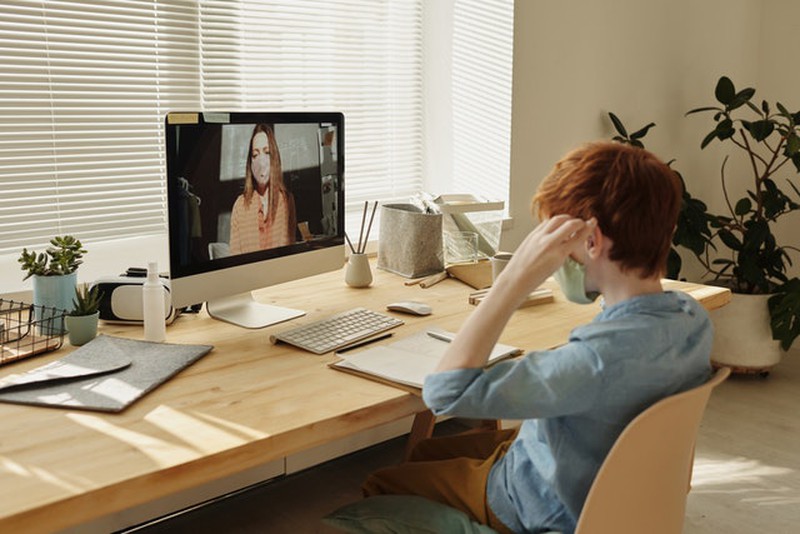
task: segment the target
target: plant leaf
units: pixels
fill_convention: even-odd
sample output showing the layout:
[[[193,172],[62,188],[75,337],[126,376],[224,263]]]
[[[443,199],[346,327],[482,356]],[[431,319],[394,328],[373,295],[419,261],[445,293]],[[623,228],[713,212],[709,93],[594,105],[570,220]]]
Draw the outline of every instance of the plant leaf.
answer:
[[[721,229],[718,234],[721,239],[726,246],[731,249],[735,251],[740,251],[742,248],[742,244],[740,240],[730,231],[725,229]]]
[[[751,201],[747,198],[741,198],[737,203],[735,207],[735,211],[736,215],[741,216],[747,214],[751,209],[752,205]]]
[[[682,260],[680,256],[674,248],[670,248],[669,254],[667,260],[667,277],[674,280],[678,280],[679,275],[682,264]]]
[[[715,96],[718,101],[727,107],[732,102],[736,94],[733,82],[727,76],[722,76],[718,81],[715,91]]]
[[[717,133],[716,129],[707,134],[706,136],[701,143],[701,149],[703,149],[712,141],[717,138]]]
[[[793,132],[787,136],[786,143],[783,154],[790,158],[800,151],[800,138]]]
[[[656,126],[656,124],[652,122],[651,123],[631,134],[630,133],[630,138],[633,139],[639,139],[645,136],[649,130],[651,128],[655,126]]]
[[[776,294],[769,298],[768,303],[771,320],[771,327],[773,339],[779,340],[783,349],[788,350],[800,333],[800,280],[793,278],[784,283],[777,289]]]
[[[611,120],[614,127],[620,135],[624,137],[624,138],[628,138],[628,134],[624,126],[618,117],[614,113],[610,112],[608,114]]]
[[[733,121],[730,119],[725,119],[717,124],[717,126],[715,129],[716,136],[721,140],[727,139],[731,137],[735,134],[735,130],[733,126]]]
[[[755,140],[759,142],[762,141],[771,135],[774,130],[774,126],[773,121],[764,119],[766,120],[762,120],[754,122],[750,126],[749,131]]]
[[[733,99],[727,107],[729,111],[735,110],[745,104],[752,109],[755,113],[761,114],[761,112],[750,100],[754,94],[755,90],[751,88],[747,88],[737,93]]]
[[[705,106],[706,107],[701,107],[693,109],[685,113],[687,114],[684,114],[688,116],[688,115],[700,112],[709,111],[717,111],[721,113],[722,113],[722,111],[719,107],[715,107]],[[715,119],[716,121],[716,116]]]

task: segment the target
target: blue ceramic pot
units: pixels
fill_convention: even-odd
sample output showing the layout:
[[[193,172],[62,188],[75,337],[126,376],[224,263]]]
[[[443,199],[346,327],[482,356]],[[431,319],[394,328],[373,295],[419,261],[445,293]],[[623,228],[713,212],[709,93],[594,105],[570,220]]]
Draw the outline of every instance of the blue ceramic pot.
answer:
[[[52,319],[72,310],[77,284],[77,272],[66,275],[52,276],[33,276],[33,301],[35,305],[35,318],[42,330],[42,334],[60,334],[66,332],[63,319]]]

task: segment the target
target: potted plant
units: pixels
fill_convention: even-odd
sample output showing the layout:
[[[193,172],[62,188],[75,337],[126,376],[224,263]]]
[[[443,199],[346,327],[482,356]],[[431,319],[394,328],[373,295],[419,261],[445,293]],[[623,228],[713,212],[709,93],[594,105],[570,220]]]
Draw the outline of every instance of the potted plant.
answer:
[[[24,248],[18,260],[26,274],[22,280],[32,278],[33,286],[33,301],[35,306],[37,322],[43,320],[42,311],[45,307],[60,310],[64,313],[72,308],[72,300],[77,284],[77,269],[82,263],[82,257],[87,252],[82,246],[81,242],[71,235],[54,237],[50,242],[50,246],[43,252],[37,253]],[[50,314],[58,313],[51,310]]]
[[[75,292],[75,296],[72,309],[66,317],[66,324],[69,335],[69,341],[74,346],[80,346],[92,340],[97,334],[97,330],[99,314],[99,303],[101,296],[98,285],[89,288],[84,284],[81,289],[76,287]]]
[[[763,343],[755,346],[756,329],[760,323],[783,350],[788,350],[800,333],[800,278],[788,278],[787,271],[792,262],[789,252],[800,252],[795,246],[779,245],[772,230],[778,219],[800,208],[799,204],[781,189],[787,186],[795,197],[800,200],[800,191],[789,177],[800,172],[800,112],[791,112],[778,101],[773,108],[765,99],[757,106],[753,101],[756,89],[748,88],[737,91],[730,78],[723,76],[716,82],[715,95],[718,105],[703,107],[691,110],[686,114],[711,113],[715,126],[701,142],[701,150],[717,139],[744,155],[746,164],[737,171],[739,175],[750,174],[745,195],[734,202],[729,191],[726,170],[729,155],[721,163],[721,186],[727,209],[726,214],[710,216],[709,222],[714,231],[702,254],[696,256],[716,283],[729,287],[734,294],[733,304],[719,310],[715,322],[718,333],[715,340],[715,361],[748,371],[765,372],[780,359],[780,349]]]
[[[800,191],[787,175],[796,175],[800,169],[800,112],[791,112],[779,102],[774,107],[764,100],[757,106],[753,101],[756,89],[748,88],[737,91],[732,81],[723,75],[717,82],[715,94],[718,105],[692,109],[686,114],[711,113],[715,126],[701,141],[701,150],[717,139],[745,156],[745,171],[740,170],[739,175],[750,175],[743,197],[732,200],[726,172],[729,155],[721,163],[721,187],[727,210],[723,215],[709,214],[704,204],[686,193],[674,242],[691,250],[706,271],[704,278],[709,282],[730,288],[733,294],[732,303],[711,313],[716,327],[713,360],[716,364],[732,366],[736,371],[765,373],[781,359],[781,349],[788,350],[800,333],[800,278],[789,278],[787,271],[792,262],[789,252],[800,252],[796,246],[779,245],[772,229],[778,219],[800,208],[800,204],[784,192],[786,185],[796,198],[800,198]],[[640,140],[646,132],[627,135],[618,119],[611,117],[621,142]]]

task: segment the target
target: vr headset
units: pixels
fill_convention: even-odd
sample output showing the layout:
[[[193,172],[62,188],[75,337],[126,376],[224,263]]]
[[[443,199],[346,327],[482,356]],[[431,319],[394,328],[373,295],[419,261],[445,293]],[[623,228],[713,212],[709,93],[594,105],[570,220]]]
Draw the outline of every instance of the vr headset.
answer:
[[[100,295],[99,312],[99,319],[109,322],[125,324],[143,324],[143,301],[142,288],[146,278],[146,269],[130,268],[127,272],[119,276],[104,278],[95,281],[90,287],[98,287]],[[168,277],[159,277],[165,293],[165,303],[164,316],[167,324],[171,323],[178,314],[171,304],[170,283]]]

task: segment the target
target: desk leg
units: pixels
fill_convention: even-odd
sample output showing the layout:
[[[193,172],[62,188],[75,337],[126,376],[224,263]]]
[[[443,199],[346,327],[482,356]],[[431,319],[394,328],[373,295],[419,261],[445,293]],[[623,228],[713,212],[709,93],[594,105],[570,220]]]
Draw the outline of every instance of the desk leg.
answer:
[[[419,442],[432,436],[432,434],[436,419],[435,415],[430,410],[426,410],[416,414],[412,426],[405,449],[404,458],[408,460],[413,449]]]
[[[404,458],[407,462],[410,457],[411,452],[418,443],[423,440],[431,437],[435,426],[436,418],[429,409],[416,414],[413,422],[404,453]],[[497,419],[481,419],[474,429],[464,433],[488,431],[496,431],[501,429],[501,421]]]

